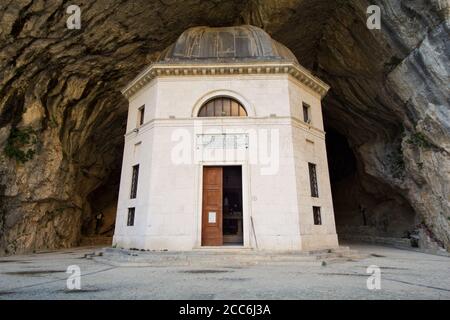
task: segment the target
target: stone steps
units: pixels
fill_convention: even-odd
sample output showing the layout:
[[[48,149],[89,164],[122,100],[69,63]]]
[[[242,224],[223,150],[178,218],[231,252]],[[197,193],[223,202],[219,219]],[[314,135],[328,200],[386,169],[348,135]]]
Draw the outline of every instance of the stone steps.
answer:
[[[142,251],[111,248],[106,248],[100,251],[96,252],[90,257],[96,261],[117,266],[151,266],[155,267],[174,266],[190,266],[194,265],[207,266],[234,266],[257,265],[270,265],[295,264],[315,266],[325,265],[331,263],[343,262],[365,258],[354,250],[351,250],[347,247],[325,250],[318,250],[307,252],[279,252],[257,251],[249,249],[244,249],[206,250],[200,249],[187,252],[151,251]]]

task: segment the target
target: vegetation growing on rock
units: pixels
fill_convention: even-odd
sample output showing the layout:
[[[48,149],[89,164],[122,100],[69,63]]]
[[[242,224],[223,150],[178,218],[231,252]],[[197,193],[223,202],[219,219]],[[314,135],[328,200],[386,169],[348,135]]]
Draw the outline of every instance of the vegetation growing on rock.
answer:
[[[10,158],[13,159],[22,164],[32,159],[35,153],[36,153],[35,146],[37,142],[37,135],[35,131],[31,128],[17,129],[19,128],[13,128],[10,133],[9,137],[4,148],[5,155]]]

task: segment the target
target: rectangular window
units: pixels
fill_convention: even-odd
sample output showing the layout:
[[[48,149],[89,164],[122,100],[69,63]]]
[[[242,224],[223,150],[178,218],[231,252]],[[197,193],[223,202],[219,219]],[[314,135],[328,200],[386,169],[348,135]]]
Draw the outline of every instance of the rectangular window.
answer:
[[[308,104],[304,103],[303,104],[303,116],[304,122],[309,123],[311,122],[310,117],[310,106]]]
[[[313,213],[314,221],[314,225],[320,225],[322,224],[321,215],[321,208],[319,207],[313,206]]]
[[[136,165],[132,167],[132,177],[131,190],[130,197],[131,199],[135,199],[137,195],[138,180],[139,170],[139,165]]]
[[[145,105],[141,106],[138,110],[138,126],[140,126],[144,124],[145,107]]]
[[[316,169],[316,165],[311,163],[308,163],[309,171],[310,182],[311,192],[311,196],[314,197],[319,197],[318,189],[317,176]]]
[[[132,208],[128,208],[127,225],[128,226],[132,226],[134,225],[135,213],[135,209],[134,207]]]

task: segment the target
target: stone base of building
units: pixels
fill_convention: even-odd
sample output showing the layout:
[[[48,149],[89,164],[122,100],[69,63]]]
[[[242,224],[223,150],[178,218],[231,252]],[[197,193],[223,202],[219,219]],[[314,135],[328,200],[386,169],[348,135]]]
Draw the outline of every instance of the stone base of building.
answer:
[[[336,234],[320,234],[316,235],[288,236],[267,236],[261,237],[256,240],[252,240],[249,244],[237,245],[232,245],[214,246],[213,248],[222,249],[232,248],[235,249],[249,249],[261,251],[306,251],[317,250],[334,249],[339,247],[338,239]],[[190,251],[205,248],[212,248],[208,246],[203,247],[192,240],[192,238],[187,236],[167,237],[161,237],[149,236],[145,237],[131,236],[115,236],[113,239],[113,247],[127,249],[132,249],[156,251]]]
[[[330,249],[290,252],[235,249],[218,251],[216,250],[198,250],[175,252],[177,251],[148,251],[130,250],[115,248],[105,248],[100,251],[94,253],[92,257],[95,261],[116,266],[129,267],[138,266],[143,267],[148,266],[152,267],[179,266],[202,266],[206,267],[211,266],[227,266],[272,265],[289,264],[315,266],[322,266],[329,263],[344,262],[351,260],[360,260],[368,256],[346,247],[330,248]]]

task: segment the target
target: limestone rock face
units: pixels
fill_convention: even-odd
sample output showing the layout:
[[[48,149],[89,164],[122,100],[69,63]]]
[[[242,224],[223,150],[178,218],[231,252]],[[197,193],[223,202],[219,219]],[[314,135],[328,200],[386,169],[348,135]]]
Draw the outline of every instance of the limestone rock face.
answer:
[[[325,122],[327,129],[344,137],[354,158],[354,171],[346,173],[348,162],[337,164],[338,178],[333,183],[337,223],[347,227],[363,225],[379,235],[400,236],[421,226],[440,245],[450,249],[450,196],[449,26],[448,11],[436,0],[392,1],[388,0],[364,1],[293,0],[163,1],[132,0],[109,1],[78,1],[81,11],[82,30],[69,30],[66,26],[68,4],[62,1],[0,1],[0,253],[6,254],[77,245],[82,234],[95,233],[95,215],[100,212],[107,216],[100,231],[103,235],[109,233],[113,224],[114,204],[120,171],[127,105],[119,90],[149,64],[186,29],[200,25],[219,26],[250,24],[264,28],[273,38],[291,49],[301,64],[331,85],[332,89],[324,101]],[[366,9],[371,4],[380,5],[382,14],[382,30],[368,30]],[[330,161],[343,160],[343,149],[338,148]]]

